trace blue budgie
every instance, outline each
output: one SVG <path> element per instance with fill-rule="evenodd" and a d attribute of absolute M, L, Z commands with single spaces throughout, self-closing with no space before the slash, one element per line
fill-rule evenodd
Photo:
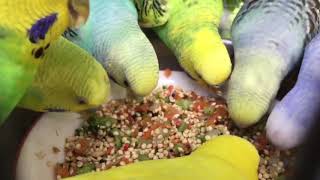
<path fill-rule="evenodd" d="M 159 67 L 156 54 L 151 44 L 139 26 L 138 21 L 138 14 L 133 1 L 127 0 L 92 0 L 90 3 L 90 14 L 86 25 L 78 29 L 70 29 L 65 33 L 65 37 L 77 44 L 91 53 L 104 67 L 107 71 L 110 78 L 119 84 L 132 90 L 137 95 L 143 96 L 148 94 L 157 86 Z"/>
<path fill-rule="evenodd" d="M 270 115 L 267 124 L 267 135 L 272 142 L 279 147 L 284 148 L 291 148 L 301 144 L 304 139 L 314 123 L 314 121 L 320 107 L 320 33 L 308 45 L 305 50 L 305 54 L 303 60 L 298 79 L 294 87 L 275 107 L 275 108 Z"/>
<path fill-rule="evenodd" d="M 227 99 L 231 117 L 232 117 L 237 125 L 241 127 L 246 127 L 258 122 L 267 111 L 279 88 L 281 82 L 288 73 L 298 63 L 302 56 L 306 43 L 317 33 L 319 25 L 319 10 L 320 4 L 318 0 L 308 0 L 304 1 L 296 0 L 253 0 L 246 1 L 237 16 L 233 24 L 232 31 L 232 39 L 235 51 L 235 67 L 230 79 Z"/>

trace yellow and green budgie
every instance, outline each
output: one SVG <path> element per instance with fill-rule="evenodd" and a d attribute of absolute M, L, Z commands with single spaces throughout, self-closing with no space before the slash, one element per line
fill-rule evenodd
<path fill-rule="evenodd" d="M 153 27 L 153 29 L 164 43 L 173 51 L 180 64 L 189 75 L 194 79 L 200 82 L 205 82 L 210 85 L 218 85 L 223 83 L 229 76 L 231 72 L 231 62 L 226 48 L 219 34 L 218 29 L 223 12 L 223 0 L 135 0 L 136 6 L 139 11 L 139 19 L 141 26 L 148 27 Z"/>
<path fill-rule="evenodd" d="M 205 143 L 189 156 L 172 159 L 154 160 L 144 161 L 121 167 L 112 169 L 106 171 L 89 173 L 65 179 L 66 180 L 174 180 L 252 180 L 258 180 L 258 176 L 259 154 L 252 144 L 246 140 L 236 136 L 226 135 L 219 136 Z"/>
<path fill-rule="evenodd" d="M 89 12 L 88 8 L 89 4 L 88 0 L 6 0 L 1 0 L 0 3 L 0 84 L 0 125 L 4 121 L 20 100 L 32 82 L 38 67 L 43 60 L 44 55 L 51 42 L 56 39 L 64 32 L 67 27 L 79 26 L 85 22 Z"/>
<path fill-rule="evenodd" d="M 76 112 L 85 110 L 95 108 L 104 103 L 107 99 L 110 93 L 110 86 L 108 77 L 106 72 L 100 63 L 99 63 L 86 51 L 62 37 L 56 41 L 53 42 L 44 57 L 44 62 L 40 65 L 32 85 L 28 90 L 20 102 L 18 106 L 24 108 L 36 111 L 45 112 L 58 112 L 71 111 Z"/>

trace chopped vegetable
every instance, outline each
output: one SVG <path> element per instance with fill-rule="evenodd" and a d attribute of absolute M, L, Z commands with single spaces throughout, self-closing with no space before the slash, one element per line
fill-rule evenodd
<path fill-rule="evenodd" d="M 214 112 L 215 110 L 215 108 L 210 106 L 205 108 L 204 107 L 204 111 L 203 109 L 205 115 L 211 116 Z"/>
<path fill-rule="evenodd" d="M 174 145 L 174 148 L 173 149 L 176 154 L 179 154 L 184 152 L 184 148 L 183 144 L 179 144 L 181 143 Z"/>
<path fill-rule="evenodd" d="M 75 135 L 79 136 L 83 136 L 88 132 L 88 128 L 84 127 L 83 127 L 76 129 L 75 134 Z"/>
<path fill-rule="evenodd" d="M 117 120 L 108 116 L 103 117 L 93 116 L 90 118 L 89 118 L 88 122 L 90 130 L 92 130 L 92 131 L 97 133 L 98 129 L 104 127 L 112 127 L 113 124 L 117 123 Z"/>
<path fill-rule="evenodd" d="M 120 136 L 115 136 L 115 145 L 117 149 L 120 149 L 122 146 L 122 142 Z"/>
<path fill-rule="evenodd" d="M 192 103 L 192 101 L 186 99 L 183 99 L 179 100 L 175 103 L 182 108 L 184 110 L 188 110 L 190 107 Z"/>
<path fill-rule="evenodd" d="M 145 154 L 139 154 L 138 159 L 140 161 L 150 160 L 149 156 Z"/>
<path fill-rule="evenodd" d="M 88 173 L 95 170 L 95 165 L 91 164 L 86 164 L 84 165 L 80 168 L 78 168 L 76 173 L 77 175 L 81 174 Z"/>
<path fill-rule="evenodd" d="M 184 122 L 181 122 L 183 123 L 179 126 L 178 131 L 181 132 L 185 131 L 188 127 L 188 124 Z"/>

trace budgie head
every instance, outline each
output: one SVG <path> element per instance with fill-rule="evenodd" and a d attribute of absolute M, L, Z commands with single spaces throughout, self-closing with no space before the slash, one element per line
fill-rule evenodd
<path fill-rule="evenodd" d="M 101 73 L 104 71 L 94 71 L 89 77 L 77 79 L 74 80 L 74 84 L 62 84 L 65 82 L 61 82 L 61 84 L 56 84 L 56 86 L 43 88 L 40 84 L 34 84 L 27 93 L 24 97 L 19 105 L 21 107 L 38 111 L 43 112 L 61 112 L 70 111 L 77 112 L 95 108 L 107 101 L 109 94 L 109 81 L 105 73 Z"/>
<path fill-rule="evenodd" d="M 106 72 L 102 66 L 97 62 L 93 61 L 91 69 L 84 75 L 79 74 L 79 78 L 70 89 L 74 92 L 73 98 L 66 99 L 64 103 L 67 107 L 67 109 L 74 111 L 80 111 L 95 108 L 102 104 L 106 102 L 110 92 L 110 84 L 109 79 Z"/>
<path fill-rule="evenodd" d="M 104 103 L 108 99 L 110 88 L 109 79 L 106 72 L 100 63 L 99 63 L 88 53 L 76 45 L 61 37 L 61 38 L 52 44 L 44 58 L 44 62 L 39 67 L 32 85 L 20 102 L 18 106 L 37 111 L 80 111 L 96 107 Z"/>
<path fill-rule="evenodd" d="M 59 87 L 59 91 L 63 91 L 60 96 L 56 91 L 55 94 L 58 94 L 57 97 L 53 96 L 46 96 L 50 99 L 46 109 L 43 110 L 50 111 L 55 110 L 54 107 L 60 105 L 60 108 L 69 111 L 74 111 L 76 112 L 94 108 L 96 108 L 100 105 L 106 102 L 108 97 L 109 97 L 110 83 L 105 71 L 99 64 L 95 64 L 96 68 L 91 68 L 94 70 L 84 76 L 78 75 L 79 79 L 75 80 L 74 84 L 68 88 L 64 89 Z"/>
<path fill-rule="evenodd" d="M 62 0 L 58 1 L 54 0 L 27 0 L 23 1 L 13 0 L 11 1 L 4 1 L 0 2 L 0 18 L 1 20 L 0 25 L 11 29 L 18 32 L 25 37 L 32 46 L 32 50 L 38 50 L 38 54 L 33 56 L 38 60 L 45 51 L 45 47 L 50 45 L 51 42 L 57 39 L 64 32 L 67 27 L 78 27 L 85 23 L 89 15 L 89 0 Z"/>
<path fill-rule="evenodd" d="M 195 34 L 194 41 L 192 47 L 186 48 L 182 56 L 181 61 L 188 61 L 184 59 L 191 59 L 192 64 L 193 63 L 195 74 L 193 77 L 198 80 L 203 81 L 210 85 L 217 85 L 221 84 L 226 81 L 229 76 L 231 72 L 231 63 L 229 55 L 227 50 L 218 33 L 210 31 L 205 29 Z"/>

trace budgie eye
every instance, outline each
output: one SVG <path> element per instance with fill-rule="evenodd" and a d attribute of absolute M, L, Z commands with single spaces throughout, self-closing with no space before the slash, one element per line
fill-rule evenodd
<path fill-rule="evenodd" d="M 87 99 L 83 97 L 78 97 L 78 104 L 83 105 L 88 104 Z"/>

